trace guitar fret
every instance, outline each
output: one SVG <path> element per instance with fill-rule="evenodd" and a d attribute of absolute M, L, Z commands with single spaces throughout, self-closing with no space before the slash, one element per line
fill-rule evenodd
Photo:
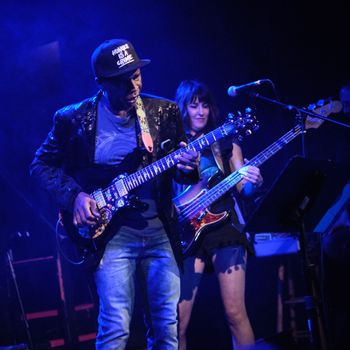
<path fill-rule="evenodd" d="M 145 177 L 146 180 L 150 180 L 152 178 L 152 174 L 148 171 L 151 170 L 147 167 L 144 169 Z"/>
<path fill-rule="evenodd" d="M 133 186 L 130 176 L 126 178 L 125 182 L 127 183 L 127 187 L 129 191 L 133 189 Z"/>
<path fill-rule="evenodd" d="M 293 139 L 300 134 L 301 130 L 300 125 L 299 127 L 297 126 L 296 128 L 291 130 L 286 134 L 267 148 L 267 149 L 260 154 L 253 158 L 251 162 L 248 163 L 256 166 L 260 165 L 262 162 L 268 159 L 278 151 L 281 149 Z"/>
<path fill-rule="evenodd" d="M 188 147 L 189 150 L 193 150 L 196 151 L 196 148 L 194 142 L 193 142 L 189 144 Z"/>
<path fill-rule="evenodd" d="M 205 146 L 209 145 L 209 143 L 206 137 L 202 137 L 201 140 L 201 145 Z"/>
<path fill-rule="evenodd" d="M 146 181 L 150 179 L 149 176 L 149 175 L 146 169 L 143 169 L 142 174 L 144 183 L 145 182 L 148 182 Z"/>
<path fill-rule="evenodd" d="M 140 172 L 138 172 L 137 175 L 138 184 L 140 185 L 141 184 L 144 182 L 143 174 Z"/>
<path fill-rule="evenodd" d="M 138 182 L 137 179 L 136 174 L 133 174 L 131 177 L 132 183 L 134 187 L 138 186 Z"/>
<path fill-rule="evenodd" d="M 213 142 L 214 138 L 209 136 L 209 134 L 206 138 L 205 136 L 206 145 L 209 145 Z"/>
<path fill-rule="evenodd" d="M 150 178 L 151 178 L 155 177 L 155 175 L 153 171 L 152 167 L 148 166 L 147 169 L 148 173 L 150 174 Z"/>
<path fill-rule="evenodd" d="M 166 157 L 165 162 L 166 160 L 166 164 L 168 168 L 175 164 L 174 161 L 171 157 Z"/>
<path fill-rule="evenodd" d="M 153 172 L 154 170 L 155 175 L 158 175 L 159 172 L 160 174 L 161 170 L 157 163 L 154 164 L 152 164 Z"/>
<path fill-rule="evenodd" d="M 166 167 L 166 159 L 162 159 L 154 163 L 153 169 L 157 169 L 156 170 L 155 172 L 157 176 L 158 175 L 163 172 Z"/>
<path fill-rule="evenodd" d="M 225 129 L 220 127 L 219 129 L 222 134 L 226 135 L 226 130 Z"/>
<path fill-rule="evenodd" d="M 163 170 L 169 169 L 168 168 L 173 166 L 177 164 L 178 162 L 179 161 L 174 158 L 175 157 L 169 156 L 170 160 L 169 162 L 170 166 L 169 166 Z"/>

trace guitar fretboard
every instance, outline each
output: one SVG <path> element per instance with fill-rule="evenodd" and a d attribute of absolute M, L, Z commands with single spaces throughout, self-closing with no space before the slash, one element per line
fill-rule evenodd
<path fill-rule="evenodd" d="M 207 208 L 214 202 L 236 185 L 244 176 L 237 170 L 228 176 L 218 184 L 209 190 L 195 201 L 186 206 L 179 216 L 179 220 L 183 221 L 194 217 Z M 288 132 L 279 139 L 257 155 L 247 163 L 245 165 L 259 166 L 280 150 L 302 132 L 302 127 L 298 125 Z"/>
<path fill-rule="evenodd" d="M 122 196 L 139 186 L 179 163 L 178 157 L 184 152 L 188 150 L 194 150 L 198 152 L 209 146 L 219 140 L 236 131 L 236 127 L 233 122 L 228 122 L 209 133 L 191 142 L 187 147 L 181 148 L 173 152 L 159 160 L 132 174 L 125 177 L 109 186 L 104 192 L 109 190 L 113 192 L 117 192 L 118 196 Z"/>

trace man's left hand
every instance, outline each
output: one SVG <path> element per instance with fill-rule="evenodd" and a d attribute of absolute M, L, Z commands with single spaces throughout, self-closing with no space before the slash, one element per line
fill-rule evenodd
<path fill-rule="evenodd" d="M 177 168 L 181 170 L 181 171 L 188 172 L 192 171 L 198 168 L 199 162 L 199 153 L 194 150 L 186 150 L 188 151 L 183 151 L 180 155 L 176 156 L 179 161 L 178 165 L 177 163 Z M 185 147 L 188 145 L 184 142 L 180 142 L 180 147 Z"/>

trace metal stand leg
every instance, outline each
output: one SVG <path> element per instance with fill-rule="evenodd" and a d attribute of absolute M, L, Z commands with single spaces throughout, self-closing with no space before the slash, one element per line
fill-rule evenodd
<path fill-rule="evenodd" d="M 16 294 L 21 311 L 22 317 L 24 324 L 27 338 L 29 346 L 29 349 L 34 350 L 33 346 L 31 334 L 29 324 L 27 319 L 26 316 L 23 304 L 21 295 L 19 289 L 15 272 L 12 262 L 12 253 L 10 249 L 8 252 L 7 250 L 7 259 L 8 261 L 11 274 L 15 288 Z"/>
<path fill-rule="evenodd" d="M 327 350 L 327 343 L 324 328 L 322 313 L 320 307 L 320 297 L 318 291 L 316 280 L 317 280 L 316 276 L 315 265 L 310 262 L 306 250 L 305 229 L 303 220 L 300 221 L 300 250 L 304 275 L 306 292 L 304 299 L 305 308 L 308 320 L 308 327 L 310 334 L 313 349 L 318 350 Z"/>

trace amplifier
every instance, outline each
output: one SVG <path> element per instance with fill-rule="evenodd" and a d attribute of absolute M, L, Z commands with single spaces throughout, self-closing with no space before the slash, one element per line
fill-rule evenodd
<path fill-rule="evenodd" d="M 254 235 L 254 244 L 255 252 L 257 257 L 268 256 L 281 255 L 297 253 L 300 249 L 299 239 L 295 234 L 285 233 L 258 233 Z"/>

